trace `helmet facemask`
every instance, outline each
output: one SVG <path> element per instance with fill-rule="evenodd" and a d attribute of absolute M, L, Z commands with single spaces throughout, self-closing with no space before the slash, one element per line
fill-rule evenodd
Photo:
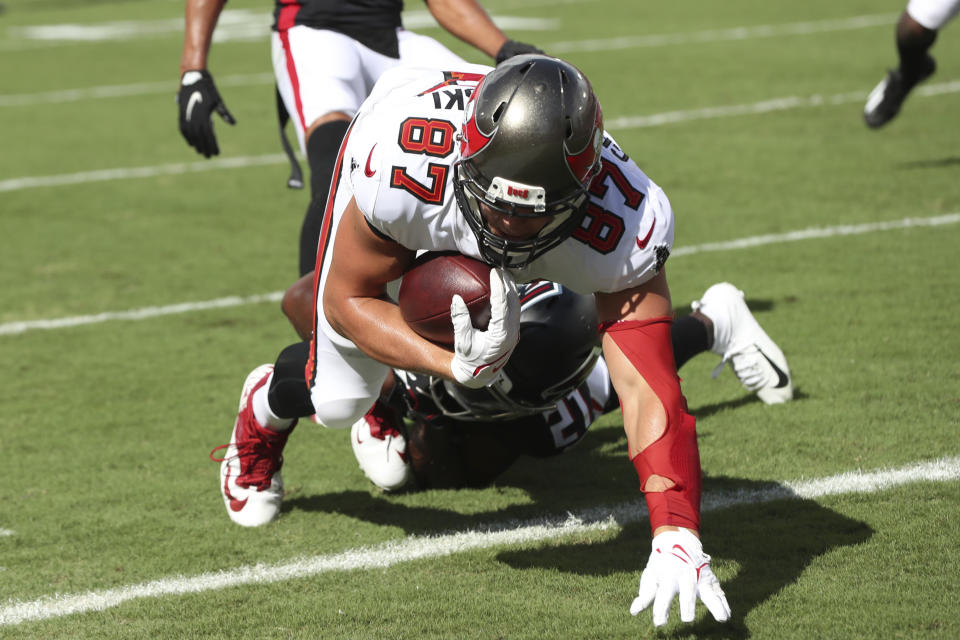
<path fill-rule="evenodd" d="M 453 186 L 458 206 L 477 238 L 480 253 L 485 261 L 500 267 L 521 268 L 567 239 L 582 222 L 587 206 L 589 184 L 600 169 L 600 156 L 603 133 L 602 111 L 588 80 L 572 64 L 543 55 L 521 55 L 504 62 L 482 80 L 468 102 L 461 137 L 461 159 L 454 167 Z M 495 232 L 484 214 L 485 209 L 508 218 L 546 218 L 546 224 L 530 237 L 508 238 Z"/>
<path fill-rule="evenodd" d="M 567 199 L 545 205 L 542 188 L 509 181 L 498 177 L 494 178 L 486 189 L 482 186 L 479 176 L 473 175 L 468 162 L 456 164 L 453 184 L 455 196 L 460 209 L 478 240 L 479 250 L 483 259 L 491 265 L 506 268 L 521 268 L 567 239 L 581 223 L 585 215 L 588 196 L 585 188 Z M 547 222 L 534 237 L 524 239 L 509 239 L 495 233 L 488 224 L 480 203 L 504 215 L 525 218 L 549 218 Z M 532 206 L 509 194 L 528 192 L 536 195 L 525 199 L 537 200 Z"/>

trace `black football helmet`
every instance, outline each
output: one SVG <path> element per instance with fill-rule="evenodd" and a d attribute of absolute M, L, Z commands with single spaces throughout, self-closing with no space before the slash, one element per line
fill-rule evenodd
<path fill-rule="evenodd" d="M 537 414 L 554 408 L 560 399 L 581 385 L 592 371 L 600 353 L 597 313 L 593 297 L 580 295 L 556 283 L 545 281 L 536 281 L 520 286 L 521 309 L 519 341 L 509 360 L 493 384 L 479 389 L 471 389 L 446 380 L 431 378 L 430 391 L 433 401 L 443 414 L 454 419 L 477 421 L 520 417 Z"/>
<path fill-rule="evenodd" d="M 495 266 L 514 268 L 522 267 L 568 238 L 582 221 L 588 200 L 587 188 L 599 169 L 603 131 L 602 110 L 589 81 L 576 67 L 564 61 L 544 55 L 519 55 L 504 62 L 481 81 L 468 104 L 461 136 L 461 159 L 455 166 L 453 186 L 458 205 L 477 238 L 480 252 L 484 260 Z M 508 239 L 494 233 L 486 222 L 481 204 L 508 216 L 551 219 L 534 237 L 526 239 Z"/>

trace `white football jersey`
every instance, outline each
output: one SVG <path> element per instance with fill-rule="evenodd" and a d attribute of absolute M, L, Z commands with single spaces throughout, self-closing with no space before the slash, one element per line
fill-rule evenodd
<path fill-rule="evenodd" d="M 454 166 L 460 159 L 460 132 L 469 100 L 480 79 L 493 68 L 479 65 L 465 65 L 456 71 L 398 68 L 385 73 L 361 108 L 348 135 L 344 159 L 349 190 L 371 226 L 410 250 L 449 250 L 480 259 L 477 239 L 458 209 L 453 189 Z M 601 172 L 592 183 L 586 217 L 571 237 L 524 268 L 511 270 L 519 283 L 539 278 L 560 282 L 583 294 L 618 291 L 640 285 L 658 273 L 672 248 L 674 232 L 673 214 L 667 196 L 623 152 L 609 135 L 604 135 Z"/>

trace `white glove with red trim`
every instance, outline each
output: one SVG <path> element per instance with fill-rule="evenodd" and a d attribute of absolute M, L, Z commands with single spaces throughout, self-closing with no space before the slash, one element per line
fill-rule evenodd
<path fill-rule="evenodd" d="M 680 615 L 683 622 L 694 621 L 696 601 L 698 597 L 706 606 L 716 620 L 722 622 L 729 619 L 731 611 L 719 582 L 709 566 L 710 556 L 703 553 L 700 540 L 686 529 L 661 533 L 653 538 L 651 555 L 640 579 L 639 594 L 633 601 L 630 608 L 631 615 L 636 615 L 652 603 L 653 624 L 658 627 L 666 624 L 670 606 L 675 596 L 679 595 Z"/>
<path fill-rule="evenodd" d="M 490 270 L 490 294 L 491 316 L 486 332 L 473 328 L 468 308 L 459 294 L 452 297 L 450 311 L 454 329 L 454 357 L 451 364 L 451 371 L 456 381 L 470 388 L 480 388 L 490 383 L 506 363 L 518 341 L 519 331 L 520 304 L 516 286 L 511 275 L 502 269 L 496 268 Z"/>

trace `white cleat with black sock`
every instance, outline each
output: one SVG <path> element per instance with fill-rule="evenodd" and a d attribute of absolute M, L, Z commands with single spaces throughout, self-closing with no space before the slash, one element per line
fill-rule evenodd
<path fill-rule="evenodd" d="M 728 361 L 744 388 L 756 393 L 765 404 L 778 404 L 793 399 L 793 388 L 791 374 L 784 354 L 761 327 L 745 304 L 743 292 L 730 283 L 719 283 L 710 287 L 700 300 L 692 303 L 692 308 L 710 318 L 714 325 L 714 340 L 711 351 L 723 357 L 720 363 L 714 370 L 713 377 L 717 377 Z"/>

